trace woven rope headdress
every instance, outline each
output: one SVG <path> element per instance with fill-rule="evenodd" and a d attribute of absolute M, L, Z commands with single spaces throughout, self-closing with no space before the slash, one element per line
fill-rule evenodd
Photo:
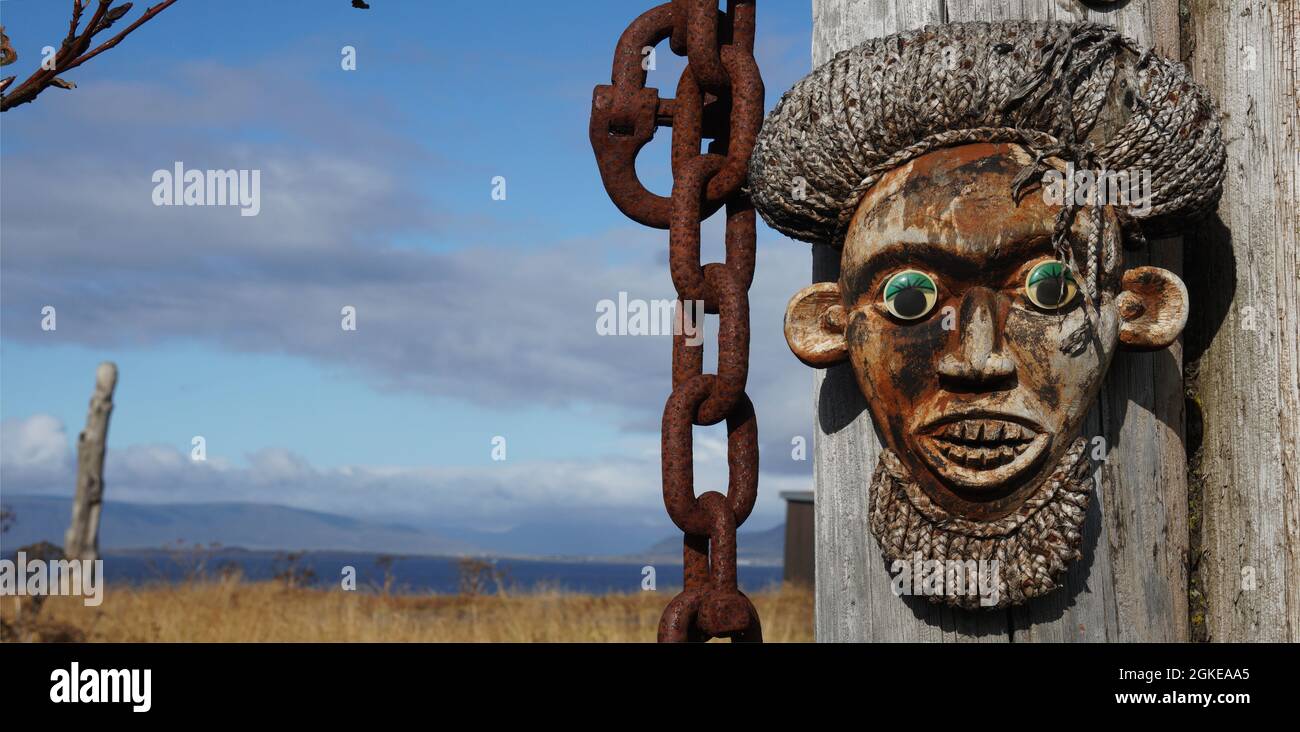
<path fill-rule="evenodd" d="M 869 41 L 840 53 L 796 84 L 769 115 L 758 138 L 750 167 L 750 194 L 761 215 L 774 228 L 798 240 L 841 246 L 848 223 L 864 193 L 881 174 L 933 149 L 973 142 L 1019 142 L 1041 159 L 1052 155 L 1080 167 L 1148 171 L 1153 186 L 1149 208 L 1118 210 L 1124 223 L 1140 222 L 1158 231 L 1175 229 L 1177 220 L 1213 211 L 1221 192 L 1225 153 L 1213 101 L 1180 64 L 1155 56 L 1109 27 L 1087 23 L 1010 21 L 937 25 Z M 1057 228 L 1062 235 L 1074 215 L 1075 207 L 1066 205 Z M 1026 170 L 1020 184 L 1032 182 L 1036 170 Z M 1129 225 L 1129 236 L 1141 238 L 1141 228 Z"/>

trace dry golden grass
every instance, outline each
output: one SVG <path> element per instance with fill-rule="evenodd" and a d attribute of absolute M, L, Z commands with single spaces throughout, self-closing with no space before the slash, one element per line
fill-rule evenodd
<path fill-rule="evenodd" d="M 102 605 L 86 608 L 79 597 L 49 597 L 34 623 L 30 614 L 18 626 L 28 639 L 121 642 L 639 642 L 653 641 L 659 616 L 671 594 L 647 592 L 601 596 L 547 591 L 519 594 L 446 595 L 392 595 L 288 587 L 278 582 L 247 582 L 232 578 L 172 585 L 106 587 Z M 808 589 L 788 586 L 750 595 L 763 619 L 764 640 L 780 642 L 812 641 L 812 593 Z M 14 627 L 18 598 L 4 597 L 0 607 L 0 619 Z"/>

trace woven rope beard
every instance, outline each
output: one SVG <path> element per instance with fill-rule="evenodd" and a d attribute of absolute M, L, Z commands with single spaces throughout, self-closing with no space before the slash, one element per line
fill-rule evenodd
<path fill-rule="evenodd" d="M 888 450 L 883 451 L 871 482 L 869 524 L 895 581 L 895 592 L 924 595 L 930 602 L 971 609 L 1015 606 L 1052 591 L 1069 563 L 1082 557 L 1079 548 L 1092 486 L 1088 460 L 1084 459 L 1085 438 L 1080 437 L 1071 445 L 1048 478 L 1018 510 L 998 520 L 982 522 L 956 517 L 938 506 L 912 481 L 895 455 Z"/>

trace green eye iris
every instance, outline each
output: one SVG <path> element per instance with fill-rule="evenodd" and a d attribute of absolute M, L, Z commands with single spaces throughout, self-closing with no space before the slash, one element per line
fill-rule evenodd
<path fill-rule="evenodd" d="M 1077 284 L 1068 266 L 1057 260 L 1049 260 L 1034 266 L 1027 275 L 1025 289 L 1026 295 L 1033 304 L 1043 309 L 1054 310 L 1065 306 L 1074 299 L 1078 291 Z"/>
<path fill-rule="evenodd" d="M 896 317 L 907 320 L 913 320 L 922 317 L 932 310 L 937 298 L 937 289 L 934 281 L 928 274 L 915 270 L 904 270 L 893 275 L 887 280 L 884 290 L 884 304 L 887 310 Z"/>

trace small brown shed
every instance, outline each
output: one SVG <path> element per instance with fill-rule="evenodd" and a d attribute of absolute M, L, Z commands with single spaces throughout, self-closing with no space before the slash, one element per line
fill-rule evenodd
<path fill-rule="evenodd" d="M 784 545 L 784 565 L 783 578 L 786 582 L 804 585 L 811 587 L 814 582 L 814 530 L 813 491 L 785 491 L 780 494 L 787 504 Z"/>

